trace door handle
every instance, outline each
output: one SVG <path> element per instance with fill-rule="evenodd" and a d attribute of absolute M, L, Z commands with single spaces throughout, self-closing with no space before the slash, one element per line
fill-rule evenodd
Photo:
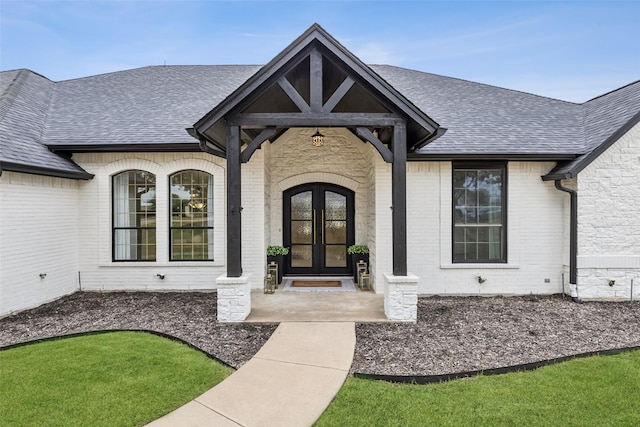
<path fill-rule="evenodd" d="M 313 213 L 313 226 L 312 224 L 313 232 L 313 243 L 315 246 L 316 242 L 316 211 L 314 208 Z"/>
<path fill-rule="evenodd" d="M 321 214 L 322 215 L 321 220 L 322 221 L 321 224 L 322 228 L 321 229 L 321 233 L 322 245 L 326 244 L 325 243 L 325 212 L 323 208 Z"/>

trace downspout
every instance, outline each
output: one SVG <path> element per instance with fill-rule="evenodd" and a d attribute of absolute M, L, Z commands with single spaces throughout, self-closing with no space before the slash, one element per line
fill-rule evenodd
<path fill-rule="evenodd" d="M 554 181 L 556 189 L 570 194 L 570 250 L 569 269 L 570 283 L 574 288 L 571 289 L 571 296 L 573 301 L 579 303 L 580 300 L 577 294 L 577 239 L 578 241 L 577 224 L 578 205 L 577 191 L 562 186 L 560 178 Z"/>

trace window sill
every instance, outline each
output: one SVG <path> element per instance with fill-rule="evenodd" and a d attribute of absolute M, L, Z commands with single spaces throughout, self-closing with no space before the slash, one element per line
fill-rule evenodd
<path fill-rule="evenodd" d="M 489 269 L 498 270 L 502 269 L 506 270 L 513 269 L 518 269 L 521 267 L 516 264 L 492 263 L 460 263 L 458 264 L 441 264 L 440 267 L 442 269 Z"/>
<path fill-rule="evenodd" d="M 161 262 L 155 261 L 156 262 L 143 261 L 139 262 L 133 261 L 112 261 L 114 262 L 102 263 L 99 267 L 123 267 L 127 268 L 134 267 L 199 267 L 204 268 L 223 267 L 226 265 L 222 262 L 210 261 L 165 261 Z"/>

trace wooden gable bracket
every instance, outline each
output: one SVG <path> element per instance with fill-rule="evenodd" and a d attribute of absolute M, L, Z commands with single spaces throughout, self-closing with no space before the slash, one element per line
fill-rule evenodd
<path fill-rule="evenodd" d="M 356 134 L 360 137 L 371 143 L 377 150 L 383 158 L 386 163 L 393 163 L 394 159 L 393 154 L 390 149 L 385 146 L 368 128 L 364 127 L 356 127 Z"/>
<path fill-rule="evenodd" d="M 268 139 L 276 133 L 276 127 L 267 127 L 242 151 L 241 156 L 241 163 L 247 163 L 250 159 L 254 152 L 260 147 L 262 143 Z"/>

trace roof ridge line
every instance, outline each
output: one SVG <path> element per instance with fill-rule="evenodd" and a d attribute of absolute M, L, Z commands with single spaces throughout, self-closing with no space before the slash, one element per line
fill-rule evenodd
<path fill-rule="evenodd" d="M 479 85 L 502 90 L 519 93 L 540 98 L 561 102 L 574 105 L 582 105 L 582 103 L 564 100 L 521 90 L 504 87 L 493 84 L 480 82 L 464 78 L 451 76 L 425 71 L 405 67 L 388 64 L 368 64 L 369 67 L 390 67 L 419 73 L 444 78 L 460 81 L 472 84 Z"/>
<path fill-rule="evenodd" d="M 624 85 L 597 96 L 588 100 L 581 104 L 583 105 L 600 98 L 604 97 L 613 93 L 619 91 L 635 84 L 640 83 L 640 79 L 636 80 Z"/>

